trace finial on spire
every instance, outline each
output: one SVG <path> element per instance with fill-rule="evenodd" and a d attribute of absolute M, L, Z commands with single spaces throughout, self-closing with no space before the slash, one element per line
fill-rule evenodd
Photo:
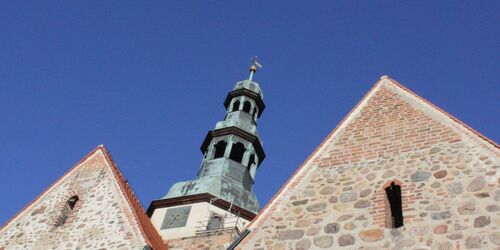
<path fill-rule="evenodd" d="M 251 65 L 249 70 L 250 72 L 249 80 L 252 81 L 254 73 L 257 71 L 257 68 L 262 68 L 262 66 L 259 62 L 257 58 L 257 56 L 256 56 L 252 58 L 251 59 Z"/>

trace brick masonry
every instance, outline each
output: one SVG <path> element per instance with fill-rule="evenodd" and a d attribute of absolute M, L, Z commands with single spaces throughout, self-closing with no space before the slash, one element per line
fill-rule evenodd
<path fill-rule="evenodd" d="M 239 246 L 239 249 L 330 249 L 334 248 L 371 249 L 500 249 L 500 151 L 498 145 L 472 130 L 455 119 L 409 91 L 390 78 L 382 78 L 362 101 L 306 161 L 249 226 L 252 231 Z M 404 226 L 396 230 L 388 227 L 388 204 L 384 188 L 392 182 L 401 185 Z"/>
<path fill-rule="evenodd" d="M 121 175 L 104 148 L 100 146 L 90 154 L 40 196 L 0 229 L 0 249 L 142 249 L 146 245 L 151 245 L 150 241 L 144 235 L 145 230 L 137 218 L 137 212 L 129 203 L 132 193 L 127 193 L 130 188 L 122 188 L 126 185 Z M 67 205 L 67 200 L 76 195 L 79 199 L 72 210 Z M 63 224 L 58 223 L 63 217 L 67 218 Z M 144 218 L 147 218 L 141 208 Z M 159 236 L 154 230 L 155 236 Z"/>

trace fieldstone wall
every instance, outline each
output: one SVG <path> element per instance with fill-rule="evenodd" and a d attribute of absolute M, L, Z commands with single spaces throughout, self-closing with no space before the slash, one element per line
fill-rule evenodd
<path fill-rule="evenodd" d="M 336 133 L 326 141 L 283 190 L 257 218 L 250 227 L 252 231 L 240 245 L 239 249 L 335 249 L 339 248 L 358 249 L 500 249 L 500 151 L 497 145 L 486 141 L 390 80 L 386 79 L 381 81 L 365 101 Z M 392 182 L 401 185 L 404 227 L 391 229 L 387 222 L 390 212 L 384 188 Z"/>
<path fill-rule="evenodd" d="M 143 249 L 146 243 L 135 220 L 131 210 L 126 201 L 106 160 L 102 150 L 97 149 L 76 167 L 55 184 L 45 193 L 0 230 L 0 249 Z M 79 199 L 73 209 L 68 209 L 66 203 L 69 198 L 76 195 Z M 64 214 L 68 217 L 62 226 L 59 222 Z"/>
<path fill-rule="evenodd" d="M 167 243 L 169 249 L 174 250 L 191 250 L 189 249 L 207 250 L 218 249 L 223 250 L 227 248 L 232 242 L 235 238 L 236 234 L 235 230 L 224 230 L 216 233 L 204 234 L 199 236 L 191 237 L 184 237 L 186 238 L 168 240 Z"/>

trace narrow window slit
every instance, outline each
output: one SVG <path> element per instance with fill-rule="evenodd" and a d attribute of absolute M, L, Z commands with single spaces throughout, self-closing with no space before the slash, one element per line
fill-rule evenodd
<path fill-rule="evenodd" d="M 61 226 L 65 224 L 70 214 L 73 210 L 79 198 L 78 196 L 72 196 L 72 197 L 68 199 L 62 208 L 61 212 L 55 223 L 56 227 L 57 227 Z"/>
<path fill-rule="evenodd" d="M 390 209 L 387 214 L 390 220 L 391 221 L 387 221 L 388 225 L 388 227 L 393 228 L 398 228 L 403 226 L 403 215 L 402 206 L 401 187 L 393 182 L 392 182 L 390 186 L 385 189 L 389 206 L 389 207 L 385 209 Z"/>
<path fill-rule="evenodd" d="M 67 202 L 71 210 L 73 210 L 74 207 L 79 199 L 78 196 L 72 196 Z"/>

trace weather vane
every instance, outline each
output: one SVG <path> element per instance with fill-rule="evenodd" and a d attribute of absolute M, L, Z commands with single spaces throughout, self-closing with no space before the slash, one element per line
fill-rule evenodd
<path fill-rule="evenodd" d="M 259 62 L 257 56 L 253 56 L 255 57 L 251 58 L 251 65 L 249 70 L 250 72 L 249 80 L 252 81 L 254 73 L 257 71 L 257 68 L 262 68 L 262 66 Z"/>

